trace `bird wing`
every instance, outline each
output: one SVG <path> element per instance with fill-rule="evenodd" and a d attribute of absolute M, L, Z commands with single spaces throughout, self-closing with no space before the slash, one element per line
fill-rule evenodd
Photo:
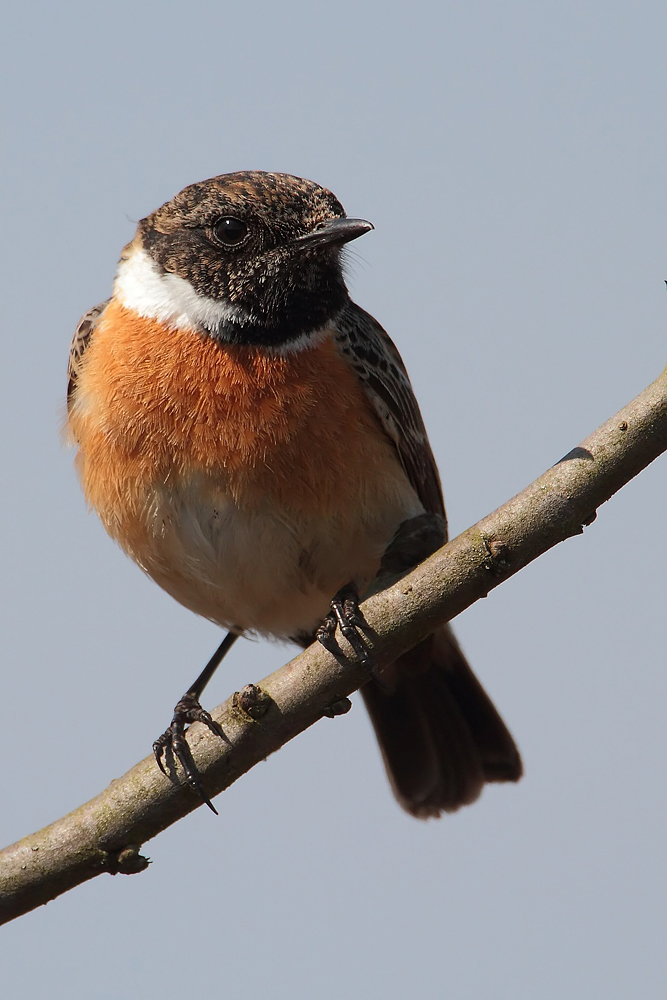
<path fill-rule="evenodd" d="M 384 430 L 394 444 L 401 462 L 411 484 L 427 512 L 444 516 L 445 512 L 441 483 L 422 417 L 411 383 L 399 352 L 386 332 L 374 318 L 351 301 L 336 321 L 336 338 L 339 348 L 363 383 L 371 403 Z"/>
<path fill-rule="evenodd" d="M 70 409 L 83 355 L 98 324 L 110 300 L 106 300 L 88 310 L 81 319 L 78 324 L 70 347 L 68 367 L 67 405 Z"/>

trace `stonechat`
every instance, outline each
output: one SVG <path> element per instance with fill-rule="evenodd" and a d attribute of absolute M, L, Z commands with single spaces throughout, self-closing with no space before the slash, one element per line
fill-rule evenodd
<path fill-rule="evenodd" d="M 215 655 L 177 705 L 171 725 L 154 745 L 159 765 L 169 748 L 183 763 L 188 780 L 206 800 L 183 736 L 190 721 L 201 721 L 217 732 L 220 728 L 198 702 L 207 680 L 237 635 L 262 634 L 307 644 L 316 638 L 331 649 L 339 627 L 372 673 L 362 690 L 398 802 L 415 817 L 435 816 L 476 800 L 485 782 L 518 780 L 523 770 L 514 741 L 465 659 L 448 625 L 400 659 L 380 684 L 360 635 L 358 603 L 404 525 L 425 518 L 440 526 L 438 542 L 446 540 L 445 510 L 439 477 L 415 395 L 399 353 L 381 326 L 349 298 L 340 261 L 343 246 L 374 228 L 366 221 L 347 217 L 337 197 L 316 183 L 286 174 L 252 171 L 222 175 L 189 186 L 138 224 L 136 235 L 122 253 L 111 298 L 87 312 L 77 328 L 69 357 L 68 428 L 85 494 L 109 533 L 151 578 L 183 605 L 229 631 Z"/>

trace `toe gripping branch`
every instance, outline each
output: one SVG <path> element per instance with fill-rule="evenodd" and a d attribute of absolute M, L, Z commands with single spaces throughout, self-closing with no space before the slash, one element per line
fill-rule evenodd
<path fill-rule="evenodd" d="M 173 777 L 166 771 L 165 764 L 168 758 L 178 760 L 185 774 L 187 783 L 217 816 L 217 811 L 203 788 L 195 762 L 186 739 L 186 726 L 194 722 L 201 722 L 213 733 L 227 742 L 227 738 L 222 728 L 200 704 L 199 699 L 204 689 L 221 661 L 238 636 L 229 632 L 197 679 L 176 705 L 171 723 L 164 733 L 153 742 L 153 751 L 159 768 L 166 777 Z"/>
<path fill-rule="evenodd" d="M 182 766 L 187 782 L 212 811 L 218 813 L 204 789 L 194 760 L 185 736 L 185 727 L 194 722 L 200 722 L 207 726 L 211 732 L 226 740 L 225 734 L 222 728 L 200 704 L 195 695 L 189 691 L 179 701 L 175 707 L 171 724 L 160 737 L 153 742 L 153 749 L 158 766 L 164 775 L 170 777 L 165 767 L 165 758 L 169 755 L 176 758 Z"/>
<path fill-rule="evenodd" d="M 363 630 L 368 628 L 359 608 L 359 594 L 351 584 L 340 590 L 331 602 L 331 610 L 316 631 L 316 638 L 324 648 L 335 656 L 340 656 L 341 652 L 335 637 L 336 629 L 339 628 L 341 633 L 350 645 L 364 668 L 374 677 L 376 672 L 376 666 L 364 639 Z"/>
<path fill-rule="evenodd" d="M 446 541 L 446 522 L 440 514 L 423 513 L 405 521 L 400 525 L 383 556 L 378 573 L 378 578 L 400 575 L 415 566 L 429 556 Z M 338 592 L 331 603 L 331 610 L 315 633 L 315 637 L 328 652 L 337 657 L 342 654 L 334 636 L 337 628 L 349 643 L 363 666 L 380 686 L 384 687 L 385 683 L 379 675 L 377 666 L 365 642 L 364 633 L 369 631 L 359 607 L 360 597 L 355 587 L 350 583 Z"/>

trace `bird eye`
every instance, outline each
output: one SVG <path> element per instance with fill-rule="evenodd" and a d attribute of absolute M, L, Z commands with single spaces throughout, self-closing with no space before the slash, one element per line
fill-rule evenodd
<path fill-rule="evenodd" d="M 217 240 L 224 245 L 229 246 L 238 245 L 244 240 L 248 233 L 248 226 L 243 220 L 233 217 L 222 217 L 213 225 L 213 232 Z"/>

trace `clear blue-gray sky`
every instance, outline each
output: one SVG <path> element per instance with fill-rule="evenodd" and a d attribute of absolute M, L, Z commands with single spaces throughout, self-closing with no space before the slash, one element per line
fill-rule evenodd
<path fill-rule="evenodd" d="M 139 219 L 190 181 L 245 167 L 305 175 L 333 189 L 350 214 L 373 220 L 377 230 L 352 247 L 352 295 L 387 327 L 408 363 L 442 472 L 452 531 L 460 531 L 517 492 L 650 382 L 665 364 L 667 10 L 659 2 L 414 2 L 152 3 L 27 3 L 4 11 L 1 67 L 6 127 L 1 249 L 3 351 L 2 627 L 1 842 L 9 843 L 80 804 L 146 754 L 178 697 L 218 642 L 218 630 L 176 605 L 124 557 L 85 508 L 68 453 L 59 441 L 69 340 L 80 314 L 109 294 L 118 255 Z M 421 825 L 394 805 L 363 708 L 316 726 L 218 798 L 220 819 L 201 809 L 146 847 L 154 863 L 141 877 L 99 878 L 1 930 L 2 995 L 19 999 L 107 1000 L 221 995 L 230 1000 L 404 1000 L 577 1000 L 663 997 L 665 973 L 665 503 L 667 464 L 659 461 L 609 503 L 583 537 L 566 542 L 464 614 L 455 625 L 470 659 L 510 725 L 525 758 L 526 777 L 519 786 L 489 788 L 473 808 Z M 284 662 L 290 650 L 272 644 L 239 642 L 206 696 L 210 705 Z"/>

